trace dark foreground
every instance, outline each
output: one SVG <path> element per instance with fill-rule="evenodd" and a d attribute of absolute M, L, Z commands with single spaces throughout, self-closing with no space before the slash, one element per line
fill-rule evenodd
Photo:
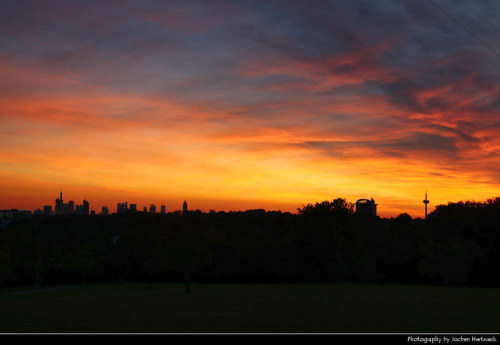
<path fill-rule="evenodd" d="M 128 283 L 78 286 L 73 288 L 36 291 L 29 293 L 15 293 L 11 290 L 0 290 L 0 333 L 409 333 L 498 333 L 500 329 L 500 289 L 358 284 L 225 284 L 194 284 L 191 295 L 185 295 L 182 284 L 143 284 Z"/>

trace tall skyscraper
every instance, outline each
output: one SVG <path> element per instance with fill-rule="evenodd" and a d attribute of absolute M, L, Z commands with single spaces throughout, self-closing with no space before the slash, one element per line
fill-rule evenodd
<path fill-rule="evenodd" d="M 184 200 L 183 207 L 183 213 L 188 211 L 187 204 L 186 200 L 185 202 Z"/>
<path fill-rule="evenodd" d="M 107 206 L 103 206 L 102 209 L 102 215 L 108 215 L 109 211 L 108 212 L 108 208 Z"/>
<path fill-rule="evenodd" d="M 165 215 L 164 214 L 166 213 L 166 209 L 165 205 L 161 205 L 161 214 Z"/>
<path fill-rule="evenodd" d="M 427 190 L 425 194 L 425 200 L 424 198 L 423 202 L 425 205 L 425 218 L 427 218 L 427 206 L 429 203 L 430 202 L 427 197 Z"/>
<path fill-rule="evenodd" d="M 156 206 L 153 204 L 151 204 L 150 207 L 150 213 L 155 214 L 156 212 Z"/>
<path fill-rule="evenodd" d="M 89 203 L 85 198 L 82 205 L 76 205 L 76 214 L 85 215 L 89 215 L 90 210 L 89 207 Z"/>
<path fill-rule="evenodd" d="M 83 199 L 83 203 L 82 207 L 83 206 L 82 210 L 84 215 L 89 215 L 90 210 L 89 207 L 89 203 L 86 199 L 86 196 L 84 200 Z"/>
<path fill-rule="evenodd" d="M 129 210 L 133 212 L 136 212 L 137 210 L 137 205 L 135 204 L 130 204 L 130 208 Z"/>
<path fill-rule="evenodd" d="M 60 196 L 59 198 L 55 200 L 55 213 L 56 215 L 60 215 L 64 213 L 64 206 L 63 201 L 62 192 L 60 192 Z"/>

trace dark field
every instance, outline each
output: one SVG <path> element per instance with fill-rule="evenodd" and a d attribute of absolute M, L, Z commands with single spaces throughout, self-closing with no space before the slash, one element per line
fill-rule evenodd
<path fill-rule="evenodd" d="M 182 284 L 143 284 L 127 283 L 122 285 L 114 284 L 78 286 L 74 288 L 15 294 L 8 290 L 0 290 L 0 332 L 5 333 L 496 333 L 500 331 L 500 289 L 354 284 L 268 285 L 247 285 L 229 284 L 225 285 L 195 284 L 191 295 L 185 295 Z"/>

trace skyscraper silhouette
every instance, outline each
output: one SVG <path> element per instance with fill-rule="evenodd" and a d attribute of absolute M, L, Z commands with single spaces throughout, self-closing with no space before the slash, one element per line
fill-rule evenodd
<path fill-rule="evenodd" d="M 126 213 L 128 210 L 128 203 L 126 202 L 122 203 L 117 203 L 117 213 Z"/>
<path fill-rule="evenodd" d="M 60 196 L 55 202 L 55 214 L 58 215 L 62 214 L 63 212 L 63 203 L 62 192 L 60 192 Z"/>
<path fill-rule="evenodd" d="M 185 201 L 184 200 L 183 207 L 183 213 L 187 212 L 188 210 L 187 206 L 187 202 Z"/>
<path fill-rule="evenodd" d="M 84 215 L 89 215 L 90 210 L 89 203 L 85 195 L 85 199 L 83 200 L 82 209 Z"/>

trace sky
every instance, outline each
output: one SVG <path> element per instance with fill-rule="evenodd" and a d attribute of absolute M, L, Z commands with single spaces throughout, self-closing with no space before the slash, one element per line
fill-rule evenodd
<path fill-rule="evenodd" d="M 355 203 L 357 199 L 375 199 L 381 217 L 394 217 L 402 213 L 423 218 L 425 191 L 430 201 L 429 212 L 438 204 L 467 200 L 481 201 L 500 195 L 500 0 L 483 0 L 271 1 L 242 0 L 212 1 L 17 0 L 0 2 L 0 209 L 22 208 L 32 210 L 54 204 L 61 191 L 65 200 L 80 204 L 85 197 L 97 213 L 104 204 L 114 213 L 118 202 L 136 203 L 140 209 L 152 203 L 166 206 L 167 211 L 180 210 L 185 199 L 190 209 L 225 211 L 261 208 L 293 212 L 304 205 L 339 198 Z"/>

